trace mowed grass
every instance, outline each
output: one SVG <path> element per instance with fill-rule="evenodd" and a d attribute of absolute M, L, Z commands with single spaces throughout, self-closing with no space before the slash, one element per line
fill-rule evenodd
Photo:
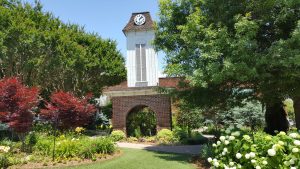
<path fill-rule="evenodd" d="M 123 153 L 120 157 L 106 161 L 91 164 L 78 166 L 77 167 L 71 166 L 73 167 L 68 167 L 68 169 L 72 168 L 81 169 L 195 169 L 195 167 L 190 163 L 188 161 L 191 157 L 187 155 L 174 154 L 155 152 L 145 150 L 131 149 L 122 149 Z"/>

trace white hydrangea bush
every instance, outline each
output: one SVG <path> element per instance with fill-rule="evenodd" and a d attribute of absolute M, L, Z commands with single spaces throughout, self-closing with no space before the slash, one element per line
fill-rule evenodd
<path fill-rule="evenodd" d="M 276 168 L 281 169 L 293 169 L 300 168 L 300 136 L 299 132 L 293 132 L 289 133 L 281 132 L 274 136 L 269 135 L 263 132 L 257 132 L 253 134 L 247 134 L 247 132 L 237 129 L 233 127 L 229 127 L 216 143 L 212 145 L 214 150 L 214 156 L 207 159 L 213 168 L 236 169 L 240 168 L 247 169 L 272 169 Z"/>

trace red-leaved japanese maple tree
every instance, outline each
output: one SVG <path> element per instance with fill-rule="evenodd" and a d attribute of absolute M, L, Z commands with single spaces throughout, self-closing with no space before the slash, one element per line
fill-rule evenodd
<path fill-rule="evenodd" d="M 31 88 L 24 85 L 15 77 L 11 77 L 9 78 L 5 78 L 0 81 L 0 122 L 8 124 L 9 128 L 10 128 L 16 133 L 17 133 L 21 140 L 24 141 L 25 134 L 31 129 L 33 120 L 33 114 L 32 112 L 33 108 L 37 106 L 39 100 L 38 98 L 39 90 L 33 87 Z"/>
<path fill-rule="evenodd" d="M 58 128 L 62 130 L 72 129 L 76 127 L 80 127 L 85 125 L 89 123 L 92 118 L 92 117 L 96 111 L 96 109 L 94 105 L 88 103 L 88 101 L 91 97 L 92 96 L 87 96 L 82 99 L 76 97 L 72 94 L 68 92 L 59 91 L 52 94 L 50 98 L 51 99 L 50 103 L 46 103 L 46 109 L 41 110 L 41 116 L 42 118 L 50 121 L 56 123 Z"/>

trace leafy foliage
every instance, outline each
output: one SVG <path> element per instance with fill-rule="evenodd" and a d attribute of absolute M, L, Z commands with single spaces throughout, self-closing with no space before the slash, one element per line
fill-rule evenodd
<path fill-rule="evenodd" d="M 163 50 L 167 55 L 167 62 L 166 73 L 171 76 L 184 76 L 190 81 L 190 90 L 183 93 L 180 97 L 187 100 L 195 106 L 217 107 L 225 109 L 233 103 L 239 103 L 246 98 L 259 100 L 271 106 L 275 102 L 287 96 L 295 97 L 300 95 L 299 79 L 300 65 L 299 59 L 300 47 L 300 4 L 299 0 L 283 1 L 270 0 L 266 1 L 239 1 L 231 0 L 227 1 L 211 0 L 160 0 L 160 20 L 157 24 L 155 44 L 158 50 Z"/>
<path fill-rule="evenodd" d="M 240 125 L 249 127 L 254 130 L 255 129 L 262 129 L 265 123 L 264 110 L 263 111 L 262 106 L 259 102 L 255 101 L 247 101 L 249 102 L 244 101 L 241 106 L 237 106 L 223 113 L 224 112 L 219 113 L 217 117 L 219 122 L 223 123 L 223 125 L 228 126 L 232 124 L 240 124 Z"/>
<path fill-rule="evenodd" d="M 200 127 L 203 121 L 203 119 L 202 110 L 200 109 L 191 107 L 188 103 L 185 103 L 182 99 L 180 104 L 179 102 L 179 111 L 176 117 L 177 125 L 180 127 L 184 129 L 187 129 L 188 133 L 188 136 L 191 137 L 191 133 L 192 129 L 196 129 Z"/>
<path fill-rule="evenodd" d="M 57 126 L 61 129 L 65 130 L 66 129 L 71 129 L 79 126 L 83 126 L 88 124 L 96 110 L 94 106 L 93 105 L 88 103 L 90 96 L 88 96 L 82 99 L 80 99 L 76 97 L 72 94 L 67 92 L 65 92 L 59 91 L 61 92 L 56 92 L 51 95 L 51 103 L 47 104 L 46 109 L 41 110 L 41 117 L 52 122 L 57 123 Z"/>
<path fill-rule="evenodd" d="M 122 140 L 126 138 L 126 135 L 123 131 L 119 130 L 115 130 L 113 131 L 112 131 L 111 135 L 110 135 L 114 141 L 118 141 Z"/>
<path fill-rule="evenodd" d="M 38 88 L 30 88 L 23 85 L 17 78 L 13 77 L 14 78 L 5 78 L 0 81 L 0 121 L 8 124 L 9 128 L 13 129 L 14 132 L 21 134 L 23 134 L 27 132 L 31 129 L 33 120 L 33 109 L 37 106 L 38 102 Z"/>
<path fill-rule="evenodd" d="M 156 137 L 159 143 L 163 144 L 167 144 L 174 143 L 178 141 L 174 134 L 171 130 L 167 129 L 163 129 L 159 131 L 158 132 Z"/>
<path fill-rule="evenodd" d="M 157 122 L 155 113 L 148 108 L 145 108 L 136 112 L 134 111 L 129 113 L 126 120 L 126 127 L 127 135 L 130 136 L 138 137 L 145 136 L 152 136 L 156 134 L 156 126 Z"/>
<path fill-rule="evenodd" d="M 46 98 L 54 91 L 62 90 L 72 92 L 78 96 L 81 96 L 93 91 L 94 95 L 99 95 L 102 87 L 116 84 L 124 80 L 126 73 L 124 63 L 124 59 L 116 48 L 116 42 L 112 40 L 105 40 L 95 33 L 87 33 L 82 26 L 71 24 L 66 24 L 48 12 L 43 12 L 43 8 L 38 1 L 32 6 L 28 3 L 23 4 L 21 0 L 0 0 L 0 78 L 14 76 L 18 76 L 26 84 L 32 86 L 39 86 L 41 89 L 41 94 Z"/>

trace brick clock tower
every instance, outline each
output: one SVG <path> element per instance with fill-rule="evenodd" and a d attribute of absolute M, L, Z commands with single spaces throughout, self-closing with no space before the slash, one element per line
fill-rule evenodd
<path fill-rule="evenodd" d="M 128 23 L 123 30 L 127 40 L 127 57 L 126 61 L 127 73 L 127 80 L 118 85 L 105 88 L 100 99 L 100 107 L 102 102 L 106 104 L 108 99 L 112 102 L 113 112 L 112 121 L 113 129 L 126 131 L 126 122 L 128 113 L 147 107 L 155 112 L 157 120 L 157 130 L 164 128 L 171 129 L 171 100 L 169 96 L 157 92 L 157 87 L 175 88 L 180 80 L 179 78 L 158 78 L 158 61 L 157 54 L 152 46 L 152 42 L 155 37 L 154 28 L 154 24 L 149 12 L 141 12 L 137 13 L 132 13 Z"/>

